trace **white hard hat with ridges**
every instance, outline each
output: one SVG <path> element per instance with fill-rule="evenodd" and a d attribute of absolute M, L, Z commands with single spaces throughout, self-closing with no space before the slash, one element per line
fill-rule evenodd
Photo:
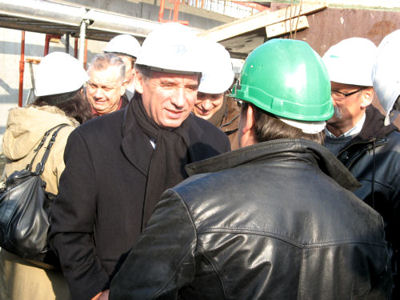
<path fill-rule="evenodd" d="M 109 53 L 117 53 L 130 56 L 137 58 L 140 52 L 141 48 L 140 44 L 136 38 L 128 34 L 121 34 L 123 35 L 118 35 L 114 37 L 109 41 L 104 49 L 104 52 Z"/>
<path fill-rule="evenodd" d="M 34 93 L 36 97 L 42 96 L 53 95 L 76 91 L 82 87 L 88 79 L 88 75 L 83 67 L 82 63 L 72 56 L 63 52 L 52 52 L 42 59 L 35 72 L 35 91 Z"/>
<path fill-rule="evenodd" d="M 386 112 L 387 116 L 391 111 L 395 102 L 400 94 L 400 30 L 397 30 L 384 37 L 378 47 L 378 55 L 374 66 L 372 78 L 374 88 L 381 103 Z"/>
<path fill-rule="evenodd" d="M 229 52 L 220 44 L 213 41 L 208 40 L 204 38 L 201 43 L 204 58 L 204 66 L 200 83 L 198 91 L 203 93 L 214 94 L 220 94 L 225 92 L 229 89 L 233 82 L 234 78 L 234 73 L 232 68 L 232 64 Z"/>
<path fill-rule="evenodd" d="M 331 81 L 345 84 L 363 86 L 372 86 L 372 82 L 371 78 L 372 70 L 376 57 L 377 49 L 376 45 L 371 41 L 369 39 L 357 37 L 345 39 L 329 48 L 327 52 L 323 55 L 323 60 L 327 68 L 329 75 Z"/>
<path fill-rule="evenodd" d="M 201 55 L 199 49 L 199 39 L 193 30 L 186 26 L 176 23 L 164 23 L 150 33 L 143 42 L 141 52 L 137 59 L 136 64 L 151 67 L 162 71 L 191 73 L 201 73 L 202 69 Z"/>

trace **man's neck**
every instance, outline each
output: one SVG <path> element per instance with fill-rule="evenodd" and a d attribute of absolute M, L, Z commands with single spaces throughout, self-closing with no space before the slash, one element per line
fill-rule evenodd
<path fill-rule="evenodd" d="M 352 120 L 352 122 L 347 124 L 341 124 L 335 123 L 327 124 L 326 129 L 332 134 L 337 137 L 343 136 L 356 135 L 360 132 L 365 121 L 365 113 L 359 117 L 357 120 Z"/>
<path fill-rule="evenodd" d="M 333 126 L 336 124 L 330 125 L 332 124 L 327 124 L 326 129 L 335 136 L 338 137 L 340 136 L 352 128 L 352 127 L 347 126 L 345 127 L 341 127 Z"/>

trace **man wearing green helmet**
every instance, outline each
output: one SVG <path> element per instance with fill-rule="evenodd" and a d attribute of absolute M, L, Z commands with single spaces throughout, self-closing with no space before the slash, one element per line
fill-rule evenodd
<path fill-rule="evenodd" d="M 243 103 L 239 128 L 241 149 L 186 166 L 191 177 L 164 193 L 153 214 L 144 233 L 111 283 L 110 299 L 339 299 L 386 299 L 390 293 L 389 255 L 386 247 L 381 216 L 345 188 L 356 188 L 358 183 L 327 149 L 321 146 L 325 123 L 333 114 L 329 78 L 321 59 L 306 42 L 276 39 L 265 43 L 254 50 L 246 60 L 239 80 L 233 89 L 232 96 Z"/>

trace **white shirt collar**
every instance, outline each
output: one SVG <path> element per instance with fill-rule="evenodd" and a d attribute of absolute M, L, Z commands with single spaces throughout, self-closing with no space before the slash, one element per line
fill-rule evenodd
<path fill-rule="evenodd" d="M 150 139 L 150 143 L 154 150 L 156 147 L 156 143 L 154 139 Z"/>
<path fill-rule="evenodd" d="M 332 133 L 326 128 L 325 129 L 325 134 L 331 138 L 341 138 L 345 137 L 354 136 L 358 135 L 361 131 L 365 122 L 366 116 L 365 114 L 364 114 L 361 119 L 357 122 L 355 126 L 346 132 L 340 135 L 341 136 L 336 136 Z"/>

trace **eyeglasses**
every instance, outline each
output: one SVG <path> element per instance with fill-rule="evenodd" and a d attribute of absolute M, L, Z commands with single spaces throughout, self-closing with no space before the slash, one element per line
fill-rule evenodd
<path fill-rule="evenodd" d="M 332 90 L 331 92 L 331 96 L 336 99 L 339 100 L 346 98 L 363 90 L 364 89 L 366 89 L 363 87 L 359 89 L 348 93 L 340 92 L 342 91 Z"/>

